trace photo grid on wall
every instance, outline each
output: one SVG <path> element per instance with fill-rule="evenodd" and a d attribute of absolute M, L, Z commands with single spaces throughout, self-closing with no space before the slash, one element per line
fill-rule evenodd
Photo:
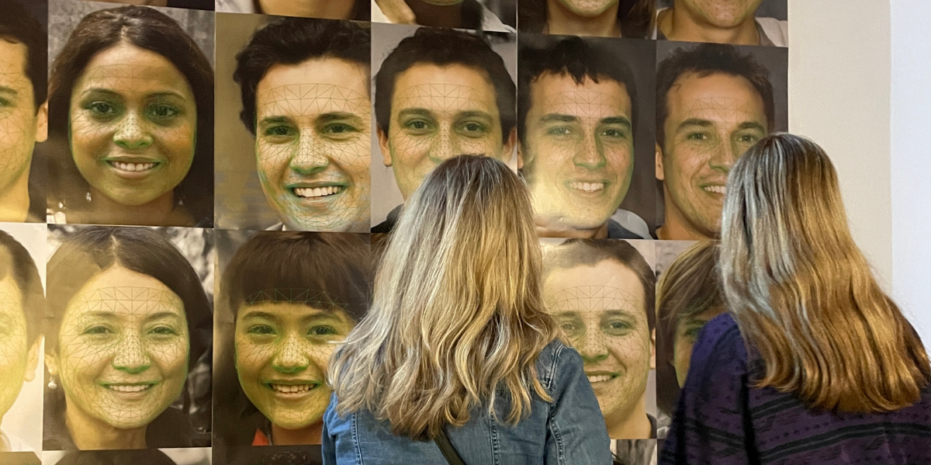
<path fill-rule="evenodd" d="M 608 429 L 615 464 L 656 464 L 699 331 L 725 307 L 713 278 L 714 253 L 728 171 L 743 152 L 770 133 L 788 130 L 788 29 L 786 0 L 458 0 L 0 0 L 0 330 L 0 464 L 322 464 L 323 417 L 330 400 L 328 358 L 370 310 L 378 258 L 401 216 L 402 207 L 437 165 L 460 154 L 497 158 L 519 174 L 529 192 L 543 255 L 544 303 L 581 359 Z"/>

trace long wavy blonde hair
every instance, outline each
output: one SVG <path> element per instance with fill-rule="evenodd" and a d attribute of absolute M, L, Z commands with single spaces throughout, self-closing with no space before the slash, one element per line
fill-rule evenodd
<path fill-rule="evenodd" d="M 482 405 L 496 421 L 494 405 L 502 387 L 511 405 L 505 421 L 515 424 L 529 413 L 533 393 L 552 401 L 538 380 L 535 363 L 539 353 L 559 335 L 557 325 L 545 311 L 541 293 L 541 254 L 533 221 L 529 196 L 520 179 L 502 163 L 487 157 L 461 156 L 442 162 L 426 179 L 407 202 L 385 250 L 376 275 L 373 307 L 337 350 L 330 362 L 330 379 L 339 401 L 337 410 L 341 415 L 367 408 L 380 420 L 388 420 L 394 434 L 417 438 L 434 438 L 445 424 L 461 426 L 469 420 L 472 409 Z"/>
<path fill-rule="evenodd" d="M 810 140 L 787 134 L 775 134 L 763 140 L 739 159 L 729 174 L 722 221 L 720 266 L 728 310 L 733 314 L 748 345 L 758 351 L 766 367 L 756 385 L 771 386 L 783 392 L 794 392 L 812 408 L 852 412 L 876 412 L 891 411 L 917 402 L 931 379 L 931 363 L 918 335 L 895 304 L 879 287 L 863 254 L 852 240 L 839 189 L 836 171 L 824 151 Z"/>

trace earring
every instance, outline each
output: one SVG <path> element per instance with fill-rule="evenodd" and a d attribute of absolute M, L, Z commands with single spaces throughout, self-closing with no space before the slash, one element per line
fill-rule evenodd
<path fill-rule="evenodd" d="M 92 196 L 90 192 L 88 191 L 86 194 L 86 201 L 88 202 L 92 202 Z"/>
<path fill-rule="evenodd" d="M 54 377 L 50 377 L 50 381 L 48 383 L 48 388 L 52 390 L 54 390 L 58 388 L 58 384 L 56 382 Z"/>

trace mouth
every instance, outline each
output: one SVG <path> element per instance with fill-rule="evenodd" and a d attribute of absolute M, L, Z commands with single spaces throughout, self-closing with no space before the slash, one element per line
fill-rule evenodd
<path fill-rule="evenodd" d="M 603 383 L 617 378 L 620 375 L 616 373 L 587 373 L 587 376 L 591 384 L 594 385 L 598 383 Z"/>
<path fill-rule="evenodd" d="M 305 394 L 313 390 L 319 386 L 319 383 L 293 384 L 266 383 L 266 386 L 276 393 L 288 395 L 298 395 Z"/>
<path fill-rule="evenodd" d="M 130 394 L 139 393 L 149 390 L 155 386 L 155 384 L 109 384 L 104 386 L 106 389 L 117 392 Z"/>
<path fill-rule="evenodd" d="M 721 195 L 726 195 L 726 185 L 707 185 L 702 187 L 703 190 L 710 193 Z"/>
<path fill-rule="evenodd" d="M 606 188 L 606 182 L 571 182 L 567 185 L 572 189 L 577 190 L 586 193 L 594 193 L 602 191 Z"/>
<path fill-rule="evenodd" d="M 331 186 L 313 187 L 294 187 L 290 189 L 295 196 L 304 199 L 324 199 L 328 197 L 336 196 L 346 190 L 346 186 L 336 185 L 329 185 Z"/>

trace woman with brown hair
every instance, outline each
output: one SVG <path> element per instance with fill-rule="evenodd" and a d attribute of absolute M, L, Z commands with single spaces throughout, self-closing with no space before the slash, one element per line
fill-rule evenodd
<path fill-rule="evenodd" d="M 325 414 L 322 449 L 325 463 L 401 463 L 438 463 L 458 457 L 468 464 L 610 464 L 609 440 L 596 396 L 584 373 L 581 356 L 559 339 L 560 332 L 554 319 L 546 313 L 541 292 L 541 253 L 534 225 L 529 196 L 520 179 L 506 165 L 489 157 L 461 156 L 447 160 L 435 168 L 407 202 L 389 241 L 376 274 L 372 308 L 330 359 L 330 377 L 335 393 Z"/>
<path fill-rule="evenodd" d="M 889 296 L 878 285 L 863 254 L 852 239 L 843 206 L 836 171 L 822 148 L 805 138 L 780 133 L 763 139 L 739 159 L 729 174 L 722 218 L 720 272 L 727 312 L 706 324 L 692 352 L 689 371 L 660 463 L 701 463 L 728 464 L 769 463 L 866 463 L 899 464 L 931 463 L 931 363 L 918 335 Z"/>

